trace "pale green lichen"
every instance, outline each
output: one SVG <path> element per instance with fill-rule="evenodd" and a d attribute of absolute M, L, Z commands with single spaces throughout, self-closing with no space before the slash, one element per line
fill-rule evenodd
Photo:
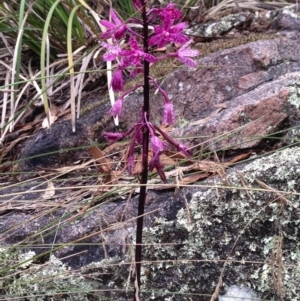
<path fill-rule="evenodd" d="M 37 254 L 33 251 L 29 251 L 25 253 L 22 253 L 18 254 L 18 259 L 21 264 L 20 263 L 20 268 L 24 268 L 24 269 L 28 267 L 32 264 L 33 260 L 33 259 L 36 255 Z"/>
<path fill-rule="evenodd" d="M 282 11 L 283 14 L 289 15 L 294 18 L 297 19 L 299 19 L 299 15 L 296 13 L 297 9 L 297 5 L 299 4 L 295 5 L 292 5 L 284 7 Z"/>
<path fill-rule="evenodd" d="M 35 252 L 31 251 L 24 253 L 14 252 L 8 254 L 7 249 L 0 253 L 1 295 L 4 295 L 15 300 L 38 301 L 50 300 L 51 301 L 81 301 L 88 300 L 89 292 L 93 290 L 93 281 L 87 281 L 81 274 L 73 272 L 58 259 L 54 255 L 50 255 L 49 260 L 44 264 L 34 264 Z"/>
<path fill-rule="evenodd" d="M 241 287 L 234 285 L 228 288 L 225 295 L 220 297 L 219 300 L 220 301 L 242 301 L 246 300 L 253 301 L 259 301 L 261 300 L 254 291 L 246 287 Z"/>
<path fill-rule="evenodd" d="M 153 260 L 152 264 L 147 266 L 151 271 L 143 285 L 144 290 L 153 290 L 152 299 L 161 296 L 172 297 L 176 300 L 190 300 L 192 294 L 212 294 L 218 281 L 224 263 L 217 260 L 228 260 L 224 273 L 223 280 L 227 285 L 238 284 L 246 285 L 256 290 L 262 298 L 277 299 L 279 292 L 274 289 L 274 281 L 282 281 L 284 300 L 299 300 L 300 280 L 300 265 L 299 226 L 300 222 L 299 203 L 299 195 L 292 192 L 300 192 L 300 148 L 290 148 L 256 160 L 239 172 L 232 171 L 227 178 L 233 189 L 216 188 L 199 191 L 193 195 L 189 205 L 189 210 L 191 222 L 188 222 L 186 209 L 182 209 L 178 213 L 176 221 L 158 220 L 155 227 L 147 229 L 145 237 L 147 243 L 156 243 L 160 246 L 147 247 L 145 254 L 148 260 Z M 275 261 L 273 268 L 271 263 L 277 253 L 284 266 L 281 271 L 280 264 Z M 264 183 L 275 191 L 263 191 L 265 187 L 258 183 Z M 166 262 L 155 263 L 158 259 Z M 162 243 L 175 243 L 167 246 Z M 282 238 L 282 247 L 278 247 Z M 247 185 L 248 191 L 242 190 Z M 177 295 L 184 291 L 185 295 Z M 172 278 L 172 282 L 167 281 Z M 272 269 L 274 274 L 272 278 Z"/>
<path fill-rule="evenodd" d="M 224 188 L 219 181 L 219 187 L 199 189 L 189 200 L 189 219 L 185 207 L 179 210 L 176 220 L 157 219 L 151 227 L 145 228 L 143 239 L 145 244 L 143 259 L 150 262 L 142 265 L 142 294 L 148 300 L 174 300 L 178 301 L 197 300 L 204 300 L 214 292 L 223 268 L 224 272 L 223 279 L 224 286 L 241 285 L 254 289 L 262 299 L 278 300 L 278 295 L 274 287 L 273 270 L 276 279 L 282 277 L 284 299 L 291 301 L 299 300 L 300 266 L 300 231 L 299 196 L 293 192 L 300 192 L 300 148 L 296 147 L 276 152 L 269 156 L 257 159 L 239 171 L 231 170 L 225 182 L 232 187 Z M 47 300 L 88 300 L 88 292 L 94 284 L 83 277 L 88 273 L 89 279 L 97 278 L 97 288 L 108 288 L 107 297 L 117 300 L 130 300 L 126 292 L 133 292 L 130 262 L 134 256 L 130 249 L 124 257 L 114 257 L 91 264 L 81 269 L 79 274 L 70 270 L 54 257 L 44 265 L 31 264 L 26 272 L 22 272 L 17 280 L 12 274 L 21 270 L 18 266 L 12 273 L 11 278 L 2 285 L 7 293 L 19 296 L 22 301 L 22 294 L 36 294 L 39 290 L 48 295 Z M 45 297 L 32 296 L 26 300 L 46 300 Z M 65 292 L 66 297 L 59 296 L 60 299 L 55 299 L 55 292 Z M 262 182 L 275 191 L 263 191 Z M 281 251 L 282 269 L 279 262 L 275 261 Z M 2 252 L 0 258 L 7 258 L 7 252 Z M 73 293 L 65 291 L 68 287 Z M 278 247 L 282 239 L 282 247 Z M 31 257 L 25 256 L 31 262 Z M 223 260 L 227 260 L 225 267 Z M 248 186 L 248 190 L 242 189 Z"/>
<path fill-rule="evenodd" d="M 290 87 L 290 92 L 287 100 L 288 100 L 289 103 L 295 106 L 296 109 L 299 109 L 300 107 L 300 79 L 298 79 L 298 80 L 294 86 Z"/>

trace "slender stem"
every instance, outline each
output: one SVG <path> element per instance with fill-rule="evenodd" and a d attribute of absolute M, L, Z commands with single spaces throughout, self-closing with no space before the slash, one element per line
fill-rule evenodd
<path fill-rule="evenodd" d="M 149 63 L 144 59 L 144 95 L 143 118 L 143 141 L 142 164 L 143 168 L 142 171 L 141 184 L 147 184 L 148 176 L 148 158 L 149 136 L 149 130 L 146 123 L 149 118 L 149 111 L 150 107 L 149 100 L 149 92 L 150 88 L 149 81 Z M 136 235 L 136 248 L 135 252 L 136 272 L 136 282 L 134 294 L 134 301 L 139 300 L 141 280 L 140 282 L 141 271 L 142 249 L 143 218 L 146 196 L 146 185 L 142 185 L 140 189 L 138 208 L 137 226 Z M 148 22 L 146 12 L 146 0 L 141 0 L 143 4 L 142 10 L 143 30 L 143 40 L 144 52 L 147 53 L 149 52 L 148 45 Z"/>

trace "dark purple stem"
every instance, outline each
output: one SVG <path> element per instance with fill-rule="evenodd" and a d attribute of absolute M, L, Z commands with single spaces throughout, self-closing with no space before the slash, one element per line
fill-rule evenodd
<path fill-rule="evenodd" d="M 140 281 L 141 273 L 142 247 L 143 220 L 143 219 L 146 196 L 146 186 L 148 178 L 148 159 L 149 137 L 149 130 L 147 126 L 147 122 L 149 119 L 149 92 L 150 88 L 149 79 L 149 63 L 144 59 L 144 95 L 143 118 L 143 139 L 142 162 L 142 168 L 141 184 L 138 205 L 137 229 L 136 232 L 136 248 L 135 253 L 136 271 L 136 283 L 134 291 L 134 301 L 136 301 L 139 299 L 140 291 L 141 279 Z M 142 5 L 143 5 L 141 10 L 143 25 L 143 40 L 144 52 L 147 53 L 149 52 L 148 45 L 148 24 L 146 6 L 146 0 L 141 0 Z"/>

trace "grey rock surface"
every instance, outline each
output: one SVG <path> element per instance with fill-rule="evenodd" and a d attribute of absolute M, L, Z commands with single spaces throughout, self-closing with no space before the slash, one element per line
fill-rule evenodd
<path fill-rule="evenodd" d="M 207 22 L 201 22 L 194 24 L 192 24 L 184 31 L 188 34 L 200 38 L 210 38 L 219 37 L 240 28 L 253 31 L 265 31 L 269 29 L 280 31 L 289 30 L 299 30 L 300 19 L 299 14 L 300 8 L 299 4 L 290 5 L 276 10 L 267 10 L 268 8 L 272 8 L 272 3 L 264 2 L 255 2 L 252 7 L 257 10 L 254 12 L 244 11 L 234 14 L 227 15 L 217 20 L 212 19 Z M 262 12 L 258 10 L 262 8 Z"/>
<path fill-rule="evenodd" d="M 299 300 L 300 266 L 300 234 L 299 230 L 300 216 L 300 147 L 295 147 L 277 151 L 271 155 L 255 159 L 241 169 L 232 169 L 222 178 L 216 178 L 190 188 L 182 188 L 175 196 L 173 191 L 167 192 L 150 192 L 146 208 L 144 242 L 142 290 L 146 300 L 209 300 L 211 295 L 218 289 L 219 293 L 223 293 L 223 286 L 217 286 L 220 282 L 227 286 L 237 284 L 246 285 L 258 292 L 262 299 L 276 299 L 282 296 L 288 300 Z M 0 238 L 1 244 L 10 245 L 21 242 L 23 252 L 31 250 L 28 244 L 33 245 L 36 253 L 49 251 L 71 268 L 70 278 L 80 270 L 80 275 L 89 283 L 88 279 L 97 276 L 97 281 L 89 284 L 101 290 L 105 289 L 109 291 L 102 294 L 115 300 L 131 300 L 132 286 L 130 280 L 130 265 L 132 261 L 135 223 L 134 219 L 137 209 L 137 197 L 131 199 L 103 204 L 74 220 L 69 218 L 73 211 L 69 209 L 57 209 L 31 221 L 25 213 L 12 213 L 1 218 L 0 227 L 2 231 Z M 52 243 L 59 247 L 53 250 Z M 124 293 L 128 287 L 128 294 Z"/>
<path fill-rule="evenodd" d="M 221 148 L 226 149 L 243 149 L 259 145 L 264 137 L 291 126 L 299 125 L 295 118 L 289 125 L 289 117 L 294 111 L 294 102 L 289 99 L 298 99 L 298 81 L 300 70 L 300 36 L 298 31 L 290 31 L 288 35 L 280 35 L 276 38 L 269 40 L 261 40 L 232 48 L 215 52 L 198 60 L 196 69 L 183 67 L 182 66 L 161 80 L 162 86 L 167 92 L 174 105 L 177 123 L 173 128 L 170 134 L 176 137 L 187 137 L 184 141 L 187 145 L 213 151 Z M 72 133 L 69 120 L 59 122 L 53 125 L 52 130 L 45 130 L 26 142 L 22 147 L 20 169 L 25 171 L 62 165 L 62 163 L 79 160 L 80 154 L 74 155 L 66 150 L 87 147 L 95 142 L 103 142 L 103 132 L 113 130 L 112 120 L 107 114 L 110 105 L 105 103 L 89 113 L 81 117 L 77 122 L 77 133 Z M 141 93 L 134 93 L 125 99 L 123 113 L 121 121 L 121 131 L 125 131 L 132 127 L 140 117 L 143 97 Z M 151 121 L 157 125 L 161 125 L 163 106 L 162 96 L 158 94 L 152 88 L 151 97 Z M 101 100 L 96 98 L 96 102 Z M 53 153 L 45 156 L 49 152 Z"/>
<path fill-rule="evenodd" d="M 289 117 L 294 111 L 294 104 L 290 99 L 294 96 L 297 88 L 300 71 L 300 37 L 298 32 L 291 32 L 290 36 L 279 36 L 275 39 L 258 41 L 216 52 L 198 60 L 198 68 L 179 68 L 166 78 L 161 86 L 166 90 L 174 105 L 177 121 L 170 134 L 176 137 L 186 137 L 184 142 L 191 146 L 198 146 L 209 150 L 228 149 L 242 149 L 257 146 L 265 136 L 276 132 L 289 126 Z M 123 118 L 125 127 L 130 128 L 139 116 L 139 109 L 141 105 L 141 95 L 133 94 L 127 98 L 124 104 L 125 108 Z M 159 96 L 155 95 L 151 99 L 153 106 L 151 120 L 155 123 L 160 124 L 162 113 L 162 102 Z M 293 126 L 298 125 L 295 118 Z"/>

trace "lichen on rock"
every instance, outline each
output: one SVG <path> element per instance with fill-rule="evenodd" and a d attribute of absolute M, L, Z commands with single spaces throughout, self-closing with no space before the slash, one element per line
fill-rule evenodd
<path fill-rule="evenodd" d="M 224 268 L 222 279 L 224 285 L 240 285 L 247 286 L 257 291 L 263 299 L 277 298 L 282 295 L 285 300 L 299 300 L 300 266 L 300 249 L 299 245 L 300 235 L 299 229 L 300 219 L 299 207 L 300 175 L 300 147 L 279 151 L 269 156 L 263 157 L 254 161 L 241 170 L 232 170 L 227 177 L 225 185 L 221 182 L 208 189 L 202 189 L 194 193 L 189 204 L 189 219 L 185 208 L 180 210 L 177 216 L 177 220 L 169 221 L 159 220 L 156 226 L 146 230 L 146 242 L 154 245 L 146 248 L 145 253 L 146 259 L 154 261 L 150 264 L 143 266 L 151 271 L 144 277 L 144 291 L 151 291 L 154 299 L 160 295 L 171 296 L 176 300 L 190 300 L 191 296 L 211 295 L 214 291 Z"/>
<path fill-rule="evenodd" d="M 47 300 L 56 301 L 78 301 L 91 300 L 89 296 L 94 287 L 93 281 L 88 281 L 81 275 L 75 271 L 72 271 L 52 254 L 46 264 L 37 264 L 33 262 L 36 259 L 34 250 L 25 253 L 15 252 L 8 254 L 6 249 L 0 250 L 0 258 L 1 290 L 0 288 L 1 295 L 5 295 L 7 299 L 33 301 L 42 301 Z M 14 263 L 14 268 L 11 267 L 12 263 Z"/>
<path fill-rule="evenodd" d="M 142 293 L 144 300 L 174 300 L 179 301 L 194 300 L 205 301 L 210 299 L 222 279 L 222 285 L 218 287 L 221 295 L 225 293 L 225 289 L 234 285 L 248 288 L 255 291 L 258 298 L 276 300 L 282 296 L 285 300 L 294 301 L 299 300 L 300 266 L 299 228 L 300 220 L 299 208 L 300 204 L 300 146 L 281 150 L 260 158 L 254 158 L 251 163 L 231 169 L 225 177 L 206 182 L 203 186 L 188 188 L 188 207 L 180 207 L 176 217 L 172 218 L 158 218 L 151 224 L 146 225 L 144 235 L 144 249 L 142 271 Z M 11 278 L 3 287 L 9 287 L 9 293 L 21 297 L 26 295 L 28 300 L 45 300 L 46 294 L 54 300 L 92 300 L 89 293 L 95 288 L 101 291 L 106 290 L 103 294 L 104 298 L 112 298 L 119 301 L 132 299 L 132 277 L 130 265 L 134 257 L 128 249 L 125 254 L 103 259 L 81 268 L 80 272 L 72 271 L 52 255 L 48 264 L 42 265 L 31 264 L 27 270 L 23 270 L 18 279 Z M 55 299 L 59 291 L 66 295 L 59 295 L 59 299 Z M 42 292 L 43 296 L 38 299 L 37 292 Z M 97 279 L 96 283 L 89 279 Z M 31 292 L 30 298 L 27 291 Z"/>

